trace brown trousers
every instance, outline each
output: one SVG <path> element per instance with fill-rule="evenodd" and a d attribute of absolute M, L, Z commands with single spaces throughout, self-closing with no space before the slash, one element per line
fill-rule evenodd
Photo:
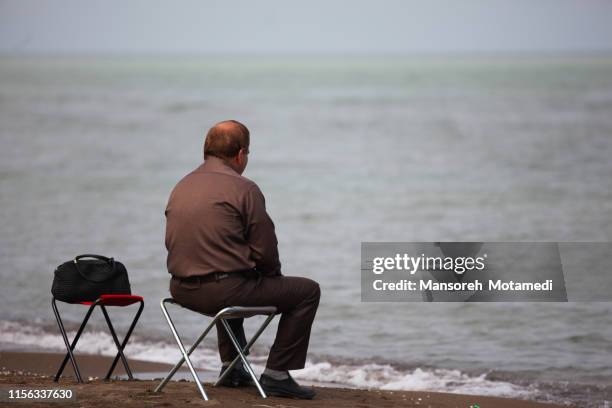
<path fill-rule="evenodd" d="M 260 279 L 246 277 L 240 274 L 233 274 L 228 278 L 210 282 L 188 281 L 172 278 L 170 284 L 170 291 L 174 299 L 183 306 L 195 311 L 212 316 L 225 307 L 234 306 L 276 306 L 281 315 L 276 336 L 267 361 L 267 368 L 278 370 L 292 370 L 304 368 L 312 324 L 319 304 L 320 290 L 318 283 L 310 279 L 299 277 L 276 276 L 272 277 L 264 276 Z M 217 328 L 219 353 L 222 362 L 231 362 L 237 354 L 229 337 L 219 322 Z M 232 319 L 227 321 L 242 345 L 246 344 L 244 332 L 242 325 L 243 319 Z"/>

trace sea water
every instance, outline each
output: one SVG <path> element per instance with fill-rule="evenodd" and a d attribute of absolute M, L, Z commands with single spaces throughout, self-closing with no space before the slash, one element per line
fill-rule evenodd
<path fill-rule="evenodd" d="M 0 59 L 0 344 L 3 349 L 63 349 L 50 307 L 50 288 L 55 266 L 81 253 L 102 253 L 126 263 L 134 292 L 145 297 L 147 306 L 126 353 L 133 358 L 174 362 L 179 356 L 157 303 L 168 294 L 169 276 L 165 268 L 164 207 L 174 183 L 201 163 L 204 132 L 215 122 L 233 117 L 251 129 L 252 145 L 246 176 L 259 183 L 277 230 L 284 274 L 315 278 L 322 286 L 322 300 L 312 332 L 308 366 L 295 377 L 347 386 L 410 390 L 417 389 L 520 397 L 599 406 L 612 396 L 612 305 L 608 303 L 528 304 L 360 303 L 360 242 L 365 241 L 611 241 L 612 225 L 612 58 L 603 56 L 322 57 L 4 57 Z M 99 315 L 79 345 L 82 351 L 113 355 L 113 346 Z M 200 316 L 184 313 L 175 319 L 186 342 L 198 335 L 204 324 Z M 194 357 L 200 368 L 218 371 L 213 335 Z M 268 329 L 252 354 L 261 369 L 275 330 Z M 69 328 L 75 329 L 85 310 L 60 304 Z M 118 327 L 132 318 L 126 310 L 111 311 Z"/>

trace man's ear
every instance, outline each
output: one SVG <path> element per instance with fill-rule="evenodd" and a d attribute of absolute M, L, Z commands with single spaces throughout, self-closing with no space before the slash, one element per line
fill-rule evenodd
<path fill-rule="evenodd" d="M 237 156 L 236 157 L 237 161 L 240 157 L 241 160 L 243 160 L 247 154 L 245 153 L 245 149 L 243 148 L 242 147 L 239 151 Z"/>

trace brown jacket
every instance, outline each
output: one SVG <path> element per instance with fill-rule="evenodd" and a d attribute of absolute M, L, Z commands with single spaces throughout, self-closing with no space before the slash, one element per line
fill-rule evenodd
<path fill-rule="evenodd" d="M 165 241 L 168 252 L 167 261 L 168 271 L 174 276 L 182 278 L 209 274 L 215 272 L 239 272 L 255 269 L 265 275 L 280 275 L 281 271 L 274 225 L 267 213 L 263 194 L 254 182 L 240 175 L 219 158 L 209 156 L 203 164 L 182 179 L 175 187 L 170 196 L 165 213 L 167 219 Z"/>

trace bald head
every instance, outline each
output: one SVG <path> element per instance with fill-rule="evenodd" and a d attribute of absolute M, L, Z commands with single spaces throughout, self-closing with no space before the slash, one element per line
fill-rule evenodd
<path fill-rule="evenodd" d="M 248 152 L 250 141 L 250 133 L 246 126 L 239 122 L 234 120 L 227 120 L 216 124 L 208 131 L 204 145 L 204 160 L 209 156 L 214 156 L 224 160 L 228 160 L 236 157 L 242 148 Z"/>

